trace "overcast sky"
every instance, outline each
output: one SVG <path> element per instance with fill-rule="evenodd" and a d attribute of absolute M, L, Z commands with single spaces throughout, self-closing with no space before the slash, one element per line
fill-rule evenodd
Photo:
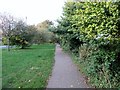
<path fill-rule="evenodd" d="M 27 18 L 27 23 L 30 24 L 36 24 L 41 22 L 47 19 L 54 21 L 55 20 L 59 18 L 62 14 L 62 7 L 64 6 L 64 2 L 67 0 L 0 0 L 0 11 L 1 13 L 6 12 L 16 17 L 17 17 L 21 18 L 20 17 L 25 19 L 26 16 Z"/>

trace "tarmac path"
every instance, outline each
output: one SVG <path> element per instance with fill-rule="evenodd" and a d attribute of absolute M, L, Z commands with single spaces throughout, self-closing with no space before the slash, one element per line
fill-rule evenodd
<path fill-rule="evenodd" d="M 90 87 L 86 84 L 85 80 L 82 75 L 79 71 L 76 66 L 72 61 L 69 55 L 63 52 L 61 48 L 60 49 L 60 45 L 57 44 L 56 46 L 55 57 L 55 64 L 53 68 L 52 75 L 49 80 L 48 83 L 47 88 L 88 88 Z"/>

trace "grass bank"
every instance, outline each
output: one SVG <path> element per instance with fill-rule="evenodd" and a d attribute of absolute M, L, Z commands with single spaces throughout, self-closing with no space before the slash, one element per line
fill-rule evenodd
<path fill-rule="evenodd" d="M 43 44 L 41 45 L 34 45 L 27 49 L 14 49 L 9 52 L 7 50 L 3 50 L 2 53 L 2 74 L 3 78 L 2 83 L 3 83 L 2 87 L 5 88 L 45 88 L 47 84 L 47 80 L 48 80 L 50 73 L 51 75 L 52 68 L 54 61 L 54 57 L 55 45 L 53 44 Z"/>

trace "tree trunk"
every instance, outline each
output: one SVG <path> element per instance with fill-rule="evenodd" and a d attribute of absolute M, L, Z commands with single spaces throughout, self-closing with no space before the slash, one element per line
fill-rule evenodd
<path fill-rule="evenodd" d="M 25 48 L 24 44 L 22 44 L 21 49 L 24 49 Z"/>
<path fill-rule="evenodd" d="M 10 51 L 10 38 L 8 36 L 8 51 Z"/>
<path fill-rule="evenodd" d="M 24 49 L 24 46 L 22 46 L 21 49 Z"/>

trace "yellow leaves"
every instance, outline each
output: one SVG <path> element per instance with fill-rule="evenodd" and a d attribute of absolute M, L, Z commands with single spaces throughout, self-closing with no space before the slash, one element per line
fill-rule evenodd
<path fill-rule="evenodd" d="M 68 31 L 73 31 L 73 33 L 77 33 L 77 32 L 79 33 L 77 37 L 81 37 L 80 41 L 81 39 L 85 40 L 87 39 L 89 40 L 97 38 L 97 37 L 102 39 L 112 38 L 109 34 L 115 36 L 115 35 L 117 32 L 116 20 L 118 16 L 117 16 L 118 14 L 117 5 L 113 5 L 115 4 L 111 2 L 99 2 L 101 3 L 93 2 L 86 2 L 82 3 L 80 2 L 78 3 L 79 2 L 72 4 L 68 6 L 65 7 L 67 8 L 76 7 L 71 11 L 69 9 L 69 11 L 75 13 L 72 15 L 68 15 L 68 13 L 66 17 L 67 19 L 69 18 L 68 22 L 70 22 L 69 28 L 68 28 L 64 26 L 63 27 L 67 28 Z M 113 8 L 114 7 L 116 8 Z M 107 35 L 109 36 L 106 36 Z"/>

